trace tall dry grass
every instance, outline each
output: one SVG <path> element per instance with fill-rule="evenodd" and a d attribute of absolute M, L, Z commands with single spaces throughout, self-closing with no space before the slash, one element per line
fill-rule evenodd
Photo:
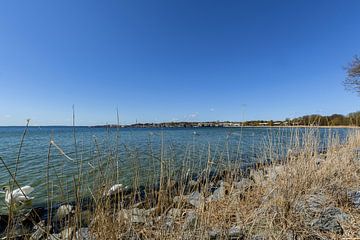
<path fill-rule="evenodd" d="M 342 143 L 339 137 L 329 134 L 325 153 L 318 150 L 321 145 L 318 129 L 309 129 L 299 138 L 299 133 L 295 133 L 291 143 L 293 150 L 288 152 L 285 159 L 280 162 L 277 154 L 285 149 L 264 148 L 264 155 L 274 157 L 270 164 L 259 165 L 257 169 L 250 170 L 250 175 L 244 178 L 244 173 L 232 168 L 230 163 L 223 161 L 220 165 L 226 165 L 226 169 L 215 179 L 209 177 L 212 161 L 209 155 L 202 181 L 198 181 L 194 187 L 186 192 L 181 184 L 174 189 L 170 184 L 160 184 L 160 190 L 155 194 L 156 198 L 149 202 L 154 201 L 158 204 L 141 204 L 136 207 L 145 209 L 143 215 L 147 220 L 143 223 L 135 223 L 121 209 L 114 212 L 112 207 L 106 205 L 98 206 L 95 211 L 93 224 L 91 228 L 94 234 L 100 239 L 125 239 L 129 238 L 140 239 L 208 239 L 212 237 L 219 239 L 224 239 L 230 237 L 229 229 L 233 228 L 238 229 L 238 233 L 235 237 L 242 239 L 250 239 L 258 237 L 258 239 L 331 239 L 360 237 L 360 211 L 350 203 L 348 192 L 360 189 L 360 161 L 355 150 L 360 147 L 360 132 L 356 130 L 352 131 Z M 342 232 L 326 231 L 316 228 L 312 222 L 327 207 L 333 207 L 339 209 L 349 216 L 347 220 L 341 223 Z M 193 191 L 199 191 L 202 197 L 200 206 L 195 208 L 184 201 L 172 202 L 174 195 L 183 196 Z M 205 200 L 213 194 L 212 186 L 219 187 L 218 178 L 222 178 L 225 194 L 220 200 L 214 201 Z M 197 214 L 192 227 L 188 227 L 189 214 Z M 312 209 L 307 204 L 320 204 L 317 209 Z M 160 170 L 162 179 L 169 176 Z M 173 222 L 171 226 L 166 225 L 170 217 Z M 210 233 L 216 231 L 216 237 Z M 130 204 L 130 209 L 135 207 Z"/>

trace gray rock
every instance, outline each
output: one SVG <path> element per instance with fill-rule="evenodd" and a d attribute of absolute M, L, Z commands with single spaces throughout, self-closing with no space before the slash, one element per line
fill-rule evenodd
<path fill-rule="evenodd" d="M 168 211 L 167 216 L 169 216 L 173 218 L 177 218 L 181 216 L 182 214 L 182 210 L 177 208 L 172 208 Z"/>
<path fill-rule="evenodd" d="M 61 239 L 61 234 L 53 234 L 49 235 L 46 239 L 47 240 L 61 240 L 62 238 Z"/>
<path fill-rule="evenodd" d="M 204 197 L 197 191 L 195 191 L 188 195 L 176 196 L 173 198 L 173 202 L 176 204 L 178 204 L 182 202 L 185 202 L 197 208 L 201 206 L 204 201 Z"/>
<path fill-rule="evenodd" d="M 237 226 L 233 226 L 229 229 L 228 233 L 229 239 L 239 239 L 244 237 L 244 234 L 241 228 L 242 227 Z"/>
<path fill-rule="evenodd" d="M 47 226 L 45 225 L 45 221 L 41 221 L 36 225 L 34 227 L 35 232 L 30 236 L 30 240 L 39 240 L 48 233 L 50 232 L 51 228 L 50 224 L 49 226 Z"/>
<path fill-rule="evenodd" d="M 173 198 L 173 202 L 176 204 L 180 203 L 182 199 L 182 197 L 180 196 L 176 196 Z"/>
<path fill-rule="evenodd" d="M 255 235 L 251 237 L 251 240 L 266 240 L 269 238 L 264 237 L 266 236 L 260 235 Z"/>
<path fill-rule="evenodd" d="M 118 220 L 128 222 L 139 224 L 143 224 L 146 223 L 146 211 L 145 209 L 133 208 L 135 209 L 126 210 L 128 209 L 123 209 L 118 212 Z"/>
<path fill-rule="evenodd" d="M 218 201 L 224 198 L 226 194 L 225 194 L 226 192 L 224 184 L 224 182 L 221 182 L 220 185 L 220 187 L 215 190 L 211 196 L 206 199 L 209 201 Z"/>
<path fill-rule="evenodd" d="M 170 217 L 166 216 L 164 220 L 164 229 L 167 231 L 171 231 L 173 229 L 174 225 L 174 219 Z"/>
<path fill-rule="evenodd" d="M 197 208 L 199 208 L 204 202 L 204 197 L 198 192 L 195 192 L 191 193 L 191 194 L 187 196 L 187 202 Z"/>
<path fill-rule="evenodd" d="M 348 215 L 342 212 L 341 209 L 331 206 L 331 202 L 329 200 L 325 195 L 319 193 L 307 196 L 302 200 L 295 204 L 295 210 L 300 213 L 301 213 L 304 218 L 305 224 L 311 227 L 316 230 L 340 234 L 344 233 L 340 222 L 348 220 Z"/>
<path fill-rule="evenodd" d="M 343 213 L 339 208 L 334 207 L 330 207 L 323 210 L 318 218 L 314 219 L 311 223 L 311 226 L 315 229 L 320 230 L 326 232 L 331 232 L 339 234 L 343 234 L 343 230 L 340 223 L 347 220 L 349 218 L 347 214 Z"/>
<path fill-rule="evenodd" d="M 133 208 L 141 208 L 143 206 L 143 202 L 139 202 L 134 204 L 130 207 Z"/>
<path fill-rule="evenodd" d="M 146 222 L 146 218 L 145 217 L 146 213 L 144 209 L 141 209 L 135 208 L 131 210 L 131 219 L 132 223 L 144 223 Z"/>
<path fill-rule="evenodd" d="M 80 228 L 75 234 L 75 239 L 80 240 L 94 240 L 96 239 L 90 232 L 88 228 Z"/>
<path fill-rule="evenodd" d="M 155 214 L 156 210 L 156 208 L 152 208 L 144 210 L 144 212 L 145 216 L 150 216 Z"/>
<path fill-rule="evenodd" d="M 176 208 L 171 208 L 173 209 L 170 209 L 164 219 L 164 228 L 168 231 L 172 230 L 174 225 L 175 219 L 181 216 L 182 215 L 182 211 L 180 209 Z"/>
<path fill-rule="evenodd" d="M 360 191 L 351 191 L 349 192 L 348 193 L 348 198 L 352 204 L 355 208 L 360 208 Z"/>
<path fill-rule="evenodd" d="M 221 230 L 217 228 L 212 228 L 214 229 L 211 229 L 208 231 L 209 239 L 213 240 L 220 239 L 221 235 Z"/>
<path fill-rule="evenodd" d="M 187 212 L 187 213 L 183 227 L 184 230 L 191 230 L 195 228 L 196 227 L 197 219 L 198 221 L 198 216 L 196 212 L 194 211 L 191 211 Z"/>
<path fill-rule="evenodd" d="M 294 232 L 294 231 L 289 230 L 285 232 L 283 238 L 287 240 L 300 240 L 296 235 Z"/>
<path fill-rule="evenodd" d="M 245 191 L 249 189 L 250 189 L 254 182 L 251 180 L 247 178 L 242 178 L 241 180 L 237 182 L 233 182 L 233 184 L 234 188 L 241 191 Z"/>
<path fill-rule="evenodd" d="M 312 217 L 319 214 L 324 208 L 328 206 L 329 202 L 328 198 L 324 195 L 322 193 L 318 193 L 316 194 L 308 195 L 296 203 L 295 204 L 295 211 L 303 213 L 306 216 Z"/>

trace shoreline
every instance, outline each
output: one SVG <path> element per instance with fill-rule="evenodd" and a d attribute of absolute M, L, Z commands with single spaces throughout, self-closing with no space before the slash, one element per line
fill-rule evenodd
<path fill-rule="evenodd" d="M 123 125 L 119 126 L 111 125 L 89 125 L 87 126 L 75 126 L 75 128 L 117 128 L 122 129 L 131 128 L 135 129 L 137 128 L 152 129 L 156 128 L 163 129 L 173 129 L 177 128 L 192 129 L 198 129 L 221 128 L 349 128 L 353 129 L 360 128 L 360 126 L 350 125 L 337 125 L 320 126 L 298 125 L 275 125 L 271 126 L 267 125 L 260 125 L 262 126 L 256 125 L 234 126 L 186 126 L 188 127 L 180 126 L 172 126 L 164 127 L 150 126 L 146 126 L 138 127 L 140 126 Z M 66 125 L 32 125 L 27 128 L 74 128 L 74 126 Z M 0 128 L 25 128 L 25 125 L 6 125 L 8 126 L 2 125 Z"/>

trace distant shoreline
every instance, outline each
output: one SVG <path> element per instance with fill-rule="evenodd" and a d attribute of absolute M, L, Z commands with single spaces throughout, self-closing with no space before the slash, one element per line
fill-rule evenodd
<path fill-rule="evenodd" d="M 127 125 L 123 126 L 107 125 L 102 125 L 100 126 L 89 126 L 92 128 L 142 128 L 146 129 L 155 128 L 164 129 L 164 128 L 168 129 L 177 128 L 200 129 L 209 128 L 352 128 L 360 128 L 359 126 L 337 125 L 339 126 L 319 126 L 299 125 L 295 125 L 291 126 L 287 125 L 268 126 L 269 125 L 261 126 L 255 126 L 257 125 L 252 126 L 248 125 L 244 126 L 155 126 L 151 125 L 147 126 L 137 126 Z"/>
<path fill-rule="evenodd" d="M 96 125 L 94 126 L 76 126 L 74 127 L 77 128 L 121 128 L 119 129 L 126 128 L 142 128 L 146 129 L 155 128 L 164 129 L 164 128 L 168 129 L 177 128 L 198 129 L 211 128 L 352 128 L 350 129 L 360 128 L 360 126 L 350 126 L 346 125 L 330 126 L 319 126 L 299 125 L 293 125 L 291 126 L 287 125 L 267 126 L 269 125 L 261 126 L 253 126 L 249 125 L 243 126 L 186 126 L 188 127 L 180 126 L 170 126 L 166 127 L 162 126 L 163 127 L 153 126 L 143 126 L 141 127 L 129 125 L 116 126 L 114 125 Z M 74 126 L 64 125 L 63 126 L 59 125 L 54 126 L 52 125 L 47 125 L 43 126 L 29 126 L 29 128 L 73 128 Z M 24 128 L 27 126 L 0 126 L 0 128 Z"/>
<path fill-rule="evenodd" d="M 296 125 L 292 126 L 241 126 L 244 128 L 248 127 L 263 128 L 360 128 L 359 126 L 349 126 L 345 125 L 333 126 L 318 126 L 300 125 Z"/>

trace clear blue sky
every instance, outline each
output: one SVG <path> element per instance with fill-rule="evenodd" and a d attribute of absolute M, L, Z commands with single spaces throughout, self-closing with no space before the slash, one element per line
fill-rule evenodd
<path fill-rule="evenodd" d="M 280 119 L 314 113 L 322 114 L 345 113 L 359 110 L 360 96 L 345 91 L 341 83 L 345 76 L 344 67 L 355 54 L 360 54 L 360 0 L 319 1 L 268 1 L 223 1 L 199 0 L 160 1 L 136 0 L 92 1 L 88 0 L 66 1 L 23 1 L 3 0 L 0 4 L 0 125 L 23 125 L 26 118 L 31 118 L 33 125 L 71 124 L 72 105 L 75 104 L 78 125 L 89 125 L 115 122 L 117 106 L 121 123 L 170 121 L 175 120 L 227 120 Z"/>

